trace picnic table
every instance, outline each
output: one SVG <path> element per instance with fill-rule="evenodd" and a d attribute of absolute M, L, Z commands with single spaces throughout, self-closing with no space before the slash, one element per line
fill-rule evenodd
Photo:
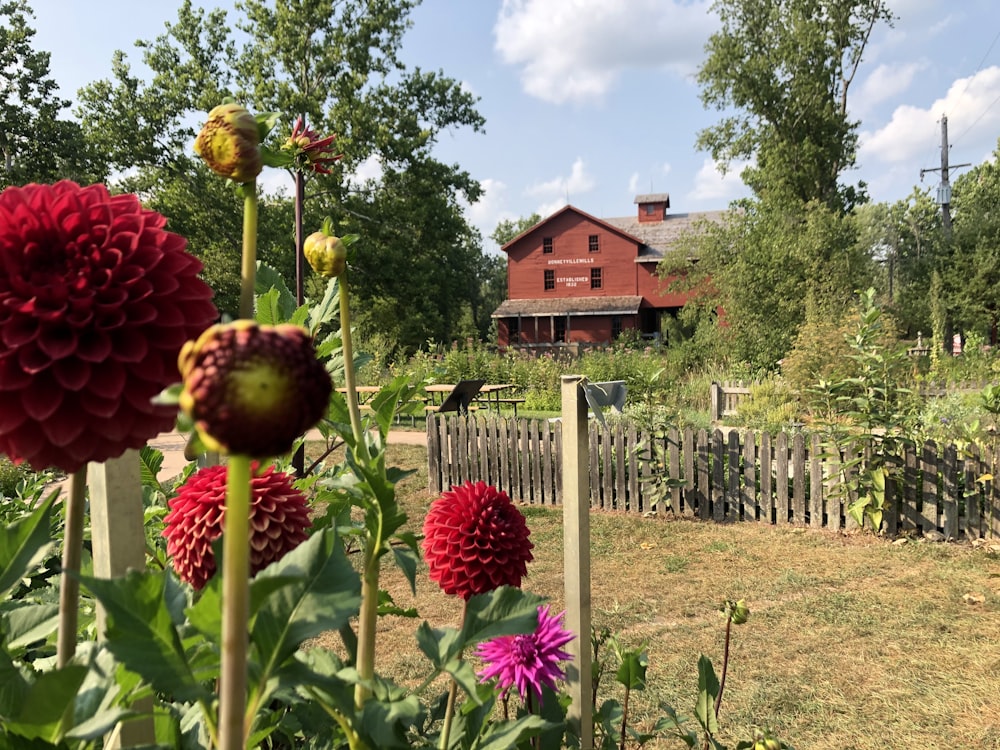
<path fill-rule="evenodd" d="M 504 397 L 503 393 L 517 386 L 511 383 L 488 384 L 480 380 L 467 380 L 457 384 L 446 384 L 442 383 L 432 384 L 425 387 L 430 399 L 427 410 L 440 411 L 456 410 L 462 412 L 467 411 L 479 404 L 483 405 L 499 414 L 502 406 L 506 405 L 512 407 L 516 418 L 517 405 L 524 403 L 525 398 Z M 457 397 L 454 408 L 443 408 L 453 393 L 461 387 L 464 395 Z M 478 383 L 478 388 L 474 385 Z"/>

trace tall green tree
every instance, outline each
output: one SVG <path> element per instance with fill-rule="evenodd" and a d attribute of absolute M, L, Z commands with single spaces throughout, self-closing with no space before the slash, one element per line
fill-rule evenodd
<path fill-rule="evenodd" d="M 229 95 L 255 111 L 276 111 L 285 116 L 274 137 L 277 146 L 289 135 L 293 119 L 301 114 L 318 133 L 336 133 L 343 158 L 327 175 L 311 175 L 306 191 L 305 224 L 317 229 L 325 216 L 332 216 L 340 232 L 360 234 L 353 263 L 357 272 L 358 326 L 398 335 L 404 348 L 416 348 L 429 338 L 445 341 L 470 302 L 482 250 L 478 236 L 464 220 L 461 203 L 476 201 L 480 185 L 457 165 L 444 164 L 434 157 L 434 145 L 444 130 L 463 127 L 482 129 L 474 98 L 442 73 L 407 68 L 398 55 L 414 3 L 410 0 L 241 0 L 234 31 L 225 12 L 197 9 L 187 0 L 162 36 L 138 44 L 152 79 L 144 82 L 133 75 L 123 53 L 116 54 L 112 80 L 96 82 L 82 94 L 83 120 L 88 133 L 113 155 L 118 166 L 138 165 L 145 174 L 153 201 L 164 192 L 197 194 L 200 186 L 189 156 L 195 128 L 207 110 Z M 265 240 L 274 243 L 272 254 L 292 256 L 292 230 L 282 211 L 261 212 L 261 253 L 266 256 Z M 171 227 L 189 237 L 193 248 L 224 243 L 213 222 L 198 209 Z M 239 252 L 238 234 L 229 238 L 234 256 Z"/>
<path fill-rule="evenodd" d="M 939 208 L 926 190 L 915 189 L 906 199 L 892 203 L 868 204 L 857 209 L 859 250 L 871 256 L 880 268 L 878 288 L 886 300 L 885 309 L 890 312 L 900 327 L 900 333 L 908 337 L 916 337 L 919 332 L 929 337 L 932 327 L 930 293 L 932 273 L 946 258 L 948 251 L 943 231 Z"/>
<path fill-rule="evenodd" d="M 847 210 L 863 198 L 863 186 L 842 186 L 842 175 L 855 164 L 858 123 L 848 118 L 848 92 L 858 72 L 872 33 L 880 23 L 891 23 L 893 17 L 885 0 L 717 0 L 712 9 L 719 14 L 722 28 L 708 39 L 706 59 L 697 76 L 705 106 L 732 113 L 699 134 L 697 145 L 725 166 L 736 160 L 750 160 L 741 177 L 758 198 L 780 203 L 819 201 L 835 210 Z"/>
<path fill-rule="evenodd" d="M 536 212 L 526 217 L 520 217 L 516 219 L 504 219 L 499 222 L 490 236 L 497 245 L 502 246 L 509 242 L 520 234 L 534 226 L 540 222 L 543 218 Z"/>
<path fill-rule="evenodd" d="M 36 31 L 29 25 L 34 16 L 26 0 L 11 0 L 0 3 L 0 187 L 36 182 L 49 182 L 64 178 L 84 183 L 98 179 L 102 170 L 83 140 L 80 126 L 75 122 L 60 118 L 60 114 L 70 103 L 57 95 L 58 85 L 50 76 L 50 53 L 35 49 L 33 42 Z"/>
<path fill-rule="evenodd" d="M 712 291 L 706 307 L 722 307 L 727 328 L 719 331 L 731 353 L 757 367 L 772 368 L 788 350 L 805 316 L 807 299 L 813 311 L 839 317 L 854 290 L 869 286 L 873 269 L 869 256 L 856 243 L 857 226 L 850 211 L 865 199 L 863 184 L 844 185 L 844 174 L 854 166 L 858 124 L 848 118 L 848 92 L 858 72 L 874 28 L 893 19 L 884 0 L 718 0 L 712 7 L 721 19 L 721 29 L 710 37 L 698 79 L 704 104 L 726 113 L 717 124 L 700 132 L 696 143 L 726 169 L 736 161 L 748 162 L 741 175 L 754 197 L 738 202 L 725 225 L 704 228 L 685 245 L 684 252 L 663 261 L 662 275 L 680 274 L 688 287 Z M 700 261 L 694 269 L 687 262 L 691 255 Z"/>
<path fill-rule="evenodd" d="M 951 324 L 964 331 L 975 330 L 989 337 L 992 344 L 998 343 L 997 329 L 1000 318 L 1000 199 L 1000 168 L 996 160 L 1000 153 L 999 141 L 993 159 L 985 162 L 963 174 L 955 181 L 952 197 L 953 221 L 952 254 L 942 266 L 941 270 L 947 309 Z"/>

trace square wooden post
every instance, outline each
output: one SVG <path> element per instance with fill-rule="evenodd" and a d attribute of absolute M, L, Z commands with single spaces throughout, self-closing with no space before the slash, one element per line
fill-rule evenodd
<path fill-rule="evenodd" d="M 588 406 L 584 390 L 585 378 L 575 375 L 564 375 L 561 384 L 562 411 L 564 543 L 564 564 L 566 619 L 567 628 L 579 636 L 566 648 L 574 656 L 567 668 L 567 680 L 572 703 L 567 710 L 567 718 L 580 739 L 580 750 L 593 750 L 591 619 L 590 514 Z"/>
<path fill-rule="evenodd" d="M 121 457 L 101 463 L 89 463 L 88 474 L 94 574 L 100 578 L 112 578 L 124 576 L 129 569 L 144 569 L 146 551 L 139 451 L 129 449 Z M 119 724 L 105 742 L 105 749 L 151 745 L 155 743 L 152 699 L 148 698 L 136 705 L 136 710 L 149 712 L 148 716 Z M 97 629 L 102 638 L 105 630 L 105 611 L 99 606 L 97 610 Z"/>

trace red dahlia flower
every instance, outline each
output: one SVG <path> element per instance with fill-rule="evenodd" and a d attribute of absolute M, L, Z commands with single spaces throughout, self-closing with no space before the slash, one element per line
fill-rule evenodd
<path fill-rule="evenodd" d="M 170 511 L 166 517 L 164 535 L 168 542 L 167 551 L 180 578 L 200 590 L 213 575 L 217 568 L 211 544 L 222 534 L 225 511 L 227 466 L 219 465 L 204 468 L 192 475 L 169 503 Z M 250 548 L 250 571 L 252 576 L 296 547 L 307 538 L 306 529 L 311 525 L 305 496 L 293 487 L 289 476 L 276 470 L 273 465 L 258 474 L 254 463 L 251 483 Z"/>
<path fill-rule="evenodd" d="M 0 452 L 36 468 L 57 467 L 72 473 L 91 461 L 103 461 L 145 444 L 150 438 L 173 427 L 177 409 L 153 404 L 149 400 L 178 379 L 177 356 L 184 342 L 200 333 L 217 318 L 210 288 L 197 277 L 203 264 L 185 251 L 186 239 L 165 230 L 166 218 L 142 207 L 135 195 L 110 196 L 103 185 L 83 187 L 65 180 L 54 185 L 33 185 L 9 188 L 0 193 Z"/>
<path fill-rule="evenodd" d="M 530 533 L 523 516 L 506 494 L 483 482 L 467 483 L 444 493 L 432 503 L 423 525 L 424 536 L 423 547 L 431 579 L 437 582 L 446 593 L 460 596 L 465 599 L 507 585 L 518 587 L 526 573 L 526 563 L 532 560 Z"/>
<path fill-rule="evenodd" d="M 477 654 L 487 665 L 477 674 L 483 682 L 497 677 L 497 686 L 505 697 L 511 687 L 515 687 L 523 700 L 527 700 L 530 694 L 540 701 L 543 686 L 556 690 L 556 680 L 565 679 L 565 674 L 559 663 L 571 659 L 572 655 L 561 648 L 574 639 L 574 634 L 561 626 L 565 612 L 555 615 L 550 614 L 548 605 L 538 607 L 538 625 L 533 633 L 498 637 L 478 645 Z"/>

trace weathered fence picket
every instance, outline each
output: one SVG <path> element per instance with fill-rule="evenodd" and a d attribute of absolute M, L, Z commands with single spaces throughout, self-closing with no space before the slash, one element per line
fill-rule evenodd
<path fill-rule="evenodd" d="M 847 511 L 857 492 L 847 490 L 857 478 L 859 457 L 864 445 L 834 447 L 815 436 L 713 430 L 671 429 L 656 435 L 641 432 L 634 423 L 613 422 L 605 426 L 591 423 L 587 456 L 592 508 L 635 513 L 651 512 L 723 522 L 744 521 L 834 529 L 858 527 Z M 903 442 L 899 455 L 888 455 L 883 530 L 889 535 L 938 532 L 948 539 L 1000 537 L 1000 480 L 1000 451 L 970 446 L 961 450 L 929 441 L 919 446 Z M 488 481 L 522 503 L 549 505 L 562 503 L 562 435 L 559 421 L 431 415 L 427 429 L 429 487 L 436 493 L 467 481 Z M 671 481 L 660 485 L 655 507 L 651 479 Z"/>

